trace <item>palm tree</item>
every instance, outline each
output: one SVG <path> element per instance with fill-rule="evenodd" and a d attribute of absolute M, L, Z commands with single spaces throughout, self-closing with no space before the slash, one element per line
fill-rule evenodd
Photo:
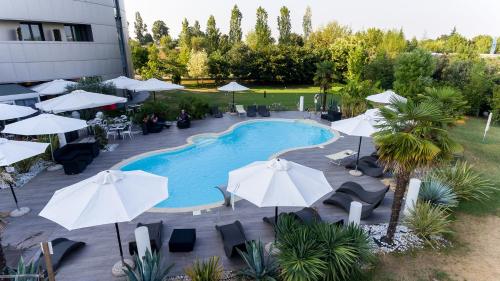
<path fill-rule="evenodd" d="M 335 77 L 334 68 L 334 64 L 330 61 L 323 61 L 316 64 L 316 70 L 315 74 L 313 78 L 315 85 L 320 86 L 320 90 L 322 93 L 322 111 L 326 111 L 326 94 L 328 90 L 332 88 L 332 84 Z"/>
<path fill-rule="evenodd" d="M 398 223 L 403 197 L 412 174 L 416 169 L 420 169 L 450 158 L 459 145 L 450 139 L 445 127 L 450 120 L 436 104 L 427 101 L 416 103 L 409 99 L 406 103 L 398 100 L 393 100 L 389 108 L 384 107 L 380 108 L 381 115 L 385 120 L 378 125 L 380 131 L 374 134 L 374 142 L 378 152 L 380 162 L 384 164 L 386 168 L 394 171 L 396 186 L 389 225 L 384 241 L 391 244 Z"/>

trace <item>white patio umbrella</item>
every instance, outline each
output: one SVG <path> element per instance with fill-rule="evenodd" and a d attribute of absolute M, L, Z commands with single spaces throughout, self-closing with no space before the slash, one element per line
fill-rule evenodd
<path fill-rule="evenodd" d="M 396 94 L 395 92 L 391 90 L 388 90 L 381 93 L 373 95 L 368 96 L 366 99 L 373 102 L 384 104 L 390 104 L 392 99 L 397 99 L 406 102 L 406 98 Z"/>
<path fill-rule="evenodd" d="M 22 141 L 16 141 L 0 138 L 0 166 L 8 166 L 28 158 L 44 153 L 49 145 L 48 143 L 42 143 Z M 9 214 L 14 217 L 21 216 L 29 212 L 31 210 L 27 207 L 19 207 L 17 197 L 13 188 L 12 184 L 8 183 L 10 189 L 14 199 L 16 207 L 16 209 Z"/>
<path fill-rule="evenodd" d="M 10 134 L 31 136 L 32 135 L 49 135 L 50 138 L 52 134 L 64 133 L 81 129 L 87 127 L 87 123 L 83 120 L 65 117 L 52 114 L 42 114 L 10 124 L 6 125 L 2 132 Z M 53 159 L 53 150 L 52 143 L 50 143 L 51 147 L 52 157 Z"/>
<path fill-rule="evenodd" d="M 7 104 L 0 103 L 0 120 L 6 120 L 19 118 L 31 115 L 37 112 L 38 111 L 30 107 Z"/>
<path fill-rule="evenodd" d="M 142 81 L 129 78 L 125 76 L 119 76 L 119 77 L 112 79 L 104 81 L 104 83 L 112 83 L 117 89 L 128 90 L 132 90 L 133 86 L 134 86 L 142 82 Z"/>
<path fill-rule="evenodd" d="M 341 120 L 337 121 L 331 123 L 331 127 L 336 130 L 345 134 L 353 136 L 358 136 L 360 137 L 358 146 L 358 150 L 356 162 L 356 166 L 355 170 L 349 172 L 352 174 L 358 176 L 362 174 L 357 169 L 359 161 L 360 150 L 363 137 L 369 137 L 378 130 L 375 126 L 377 121 L 369 115 L 365 114 L 362 114 L 355 117 Z"/>
<path fill-rule="evenodd" d="M 234 82 L 231 82 L 226 85 L 222 86 L 218 88 L 219 91 L 232 92 L 232 106 L 231 111 L 234 112 L 235 108 L 235 95 L 234 97 L 235 92 L 246 91 L 250 90 L 250 89 L 237 83 L 237 82 L 232 81 Z"/>
<path fill-rule="evenodd" d="M 119 103 L 123 103 L 127 102 L 127 99 L 123 97 L 119 97 L 111 95 L 89 92 L 82 90 L 76 90 L 71 93 L 41 102 L 35 104 L 35 106 L 41 110 L 46 112 L 59 113 L 68 111 L 72 111 L 99 107 Z"/>
<path fill-rule="evenodd" d="M 296 207 L 308 207 L 325 195 L 333 190 L 322 172 L 293 162 L 278 158 L 267 161 L 257 161 L 238 169 L 229 172 L 229 175 L 227 191 L 233 195 L 244 199 L 259 207 L 275 207 L 275 218 L 277 223 L 279 206 Z"/>
<path fill-rule="evenodd" d="M 58 79 L 44 83 L 31 87 L 32 90 L 39 93 L 41 95 L 39 96 L 54 95 L 58 95 L 67 92 L 66 88 L 69 86 L 78 84 L 76 82 L 59 79 Z"/>
<path fill-rule="evenodd" d="M 125 261 L 122 248 L 118 223 L 130 221 L 162 201 L 168 199 L 168 179 L 142 171 L 128 171 L 108 170 L 99 173 L 92 177 L 67 187 L 57 190 L 39 215 L 53 221 L 69 230 L 73 230 L 88 227 L 109 224 L 114 224 L 119 246 L 121 262 L 115 264 L 114 269 L 121 269 Z"/>
<path fill-rule="evenodd" d="M 152 78 L 145 81 L 142 81 L 139 83 L 130 87 L 129 89 L 131 90 L 138 91 L 149 91 L 153 92 L 154 98 L 155 101 L 155 92 L 158 91 L 167 91 L 184 89 L 184 86 L 162 81 L 155 78 Z"/>

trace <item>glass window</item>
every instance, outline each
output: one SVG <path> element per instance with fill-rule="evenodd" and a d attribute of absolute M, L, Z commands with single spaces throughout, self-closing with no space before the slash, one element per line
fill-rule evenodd
<path fill-rule="evenodd" d="M 21 23 L 19 29 L 20 35 L 20 40 L 27 41 L 44 41 L 44 36 L 43 32 L 42 25 L 38 23 Z"/>
<path fill-rule="evenodd" d="M 53 29 L 54 42 L 55 41 L 62 41 L 61 32 L 59 29 Z"/>
<path fill-rule="evenodd" d="M 66 37 L 66 40 L 69 41 L 75 41 L 74 39 L 72 27 L 68 25 L 65 25 L 64 28 L 65 33 Z"/>
<path fill-rule="evenodd" d="M 84 25 L 80 24 L 76 25 L 64 25 L 67 41 L 73 41 L 84 42 L 93 41 L 93 39 L 92 30 L 90 25 Z"/>
<path fill-rule="evenodd" d="M 20 33 L 21 37 L 20 40 L 27 41 L 31 41 L 32 39 L 29 25 L 27 24 L 21 24 L 20 27 Z"/>
<path fill-rule="evenodd" d="M 32 37 L 34 41 L 42 41 L 44 40 L 43 35 L 43 33 L 41 29 L 41 25 L 37 24 L 31 24 L 30 26 L 32 33 Z"/>

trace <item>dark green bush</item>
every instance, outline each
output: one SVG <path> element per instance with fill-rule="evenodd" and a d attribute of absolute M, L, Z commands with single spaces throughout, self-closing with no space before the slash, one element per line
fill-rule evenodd
<path fill-rule="evenodd" d="M 160 118 L 167 120 L 174 120 L 178 113 L 170 108 L 166 101 L 150 101 L 143 104 L 140 111 L 134 115 L 134 122 L 138 124 L 142 124 L 142 120 L 143 120 L 145 116 L 155 114 Z"/>
<path fill-rule="evenodd" d="M 192 97 L 186 97 L 188 98 L 183 98 L 179 103 L 179 111 L 183 109 L 187 111 L 191 116 L 191 118 L 196 119 L 201 119 L 205 117 L 205 115 L 209 113 L 209 107 L 208 103 L 196 98 Z"/>

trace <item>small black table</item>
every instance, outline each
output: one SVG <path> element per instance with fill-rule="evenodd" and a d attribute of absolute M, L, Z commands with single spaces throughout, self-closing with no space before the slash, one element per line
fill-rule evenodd
<path fill-rule="evenodd" d="M 169 242 L 169 252 L 189 252 L 193 250 L 196 239 L 196 229 L 174 229 L 171 235 Z"/>

